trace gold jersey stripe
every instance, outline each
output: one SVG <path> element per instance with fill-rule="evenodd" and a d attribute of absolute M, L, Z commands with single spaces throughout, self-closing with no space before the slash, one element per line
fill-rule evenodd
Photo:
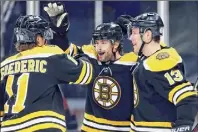
<path fill-rule="evenodd" d="M 197 95 L 197 92 L 193 91 L 195 92 L 188 92 L 184 93 L 178 97 L 177 101 L 175 102 L 178 103 L 182 100 L 188 97 L 193 95 Z"/>
<path fill-rule="evenodd" d="M 152 127 L 156 127 L 171 128 L 172 127 L 172 123 L 170 122 L 153 122 L 139 121 L 134 121 L 133 115 L 131 118 L 131 122 L 136 126 L 142 126 L 149 127 L 147 126 Z"/>
<path fill-rule="evenodd" d="M 173 103 L 173 97 L 175 93 L 186 86 L 191 85 L 191 83 L 189 82 L 185 83 L 183 83 L 175 87 L 170 91 L 168 96 L 168 100 Z"/>
<path fill-rule="evenodd" d="M 101 118 L 98 118 L 92 115 L 90 115 L 86 113 L 84 115 L 85 119 L 87 119 L 96 123 L 100 123 L 107 124 L 115 126 L 130 126 L 130 121 L 114 121 Z"/>
<path fill-rule="evenodd" d="M 88 127 L 84 125 L 82 125 L 81 130 L 88 132 L 106 132 L 103 130 L 101 130 Z"/>
<path fill-rule="evenodd" d="M 31 132 L 41 130 L 48 129 L 52 128 L 51 129 L 53 128 L 61 130 L 62 132 L 66 132 L 66 128 L 61 125 L 59 125 L 55 123 L 41 123 L 43 124 L 38 124 L 25 129 L 22 129 L 16 132 Z"/>
<path fill-rule="evenodd" d="M 51 116 L 61 119 L 64 121 L 65 120 L 65 116 L 52 111 L 37 111 L 39 112 L 34 112 L 19 118 L 5 121 L 6 122 L 2 122 L 2 126 L 7 127 L 5 126 L 14 125 L 20 123 L 26 122 L 28 120 L 40 117 Z"/>
<path fill-rule="evenodd" d="M 3 116 L 4 115 L 4 111 L 0 111 L 0 116 Z"/>
<path fill-rule="evenodd" d="M 93 68 L 92 64 L 88 64 L 90 65 L 90 74 L 87 82 L 85 83 L 88 84 L 89 84 L 92 79 L 93 73 Z"/>
<path fill-rule="evenodd" d="M 80 75 L 77 81 L 75 82 L 74 83 L 74 84 L 78 84 L 84 79 L 87 69 L 87 67 L 86 62 L 82 61 L 83 63 L 83 67 L 81 71 Z"/>

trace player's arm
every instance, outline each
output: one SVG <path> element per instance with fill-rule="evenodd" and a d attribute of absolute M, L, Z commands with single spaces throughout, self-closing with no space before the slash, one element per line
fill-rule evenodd
<path fill-rule="evenodd" d="M 58 46 L 64 51 L 67 49 L 68 49 L 69 45 L 69 41 L 67 35 L 67 34 L 60 35 L 56 33 L 54 33 L 54 36 L 52 40 L 51 39 L 51 44 L 54 44 Z"/>
<path fill-rule="evenodd" d="M 61 49 L 65 51 L 69 46 L 69 41 L 67 35 L 68 29 L 69 31 L 70 24 L 68 14 L 64 8 L 64 5 L 62 3 L 58 3 L 58 2 L 53 3 L 49 2 L 47 6 L 44 7 L 44 11 L 46 11 L 47 15 L 49 18 L 51 29 L 53 30 L 54 34 L 53 40 L 51 40 L 51 43 L 55 44 L 61 48 Z"/>
<path fill-rule="evenodd" d="M 71 43 L 69 47 L 69 40 L 67 35 L 68 29 L 69 31 L 70 24 L 69 20 L 68 13 L 65 9 L 64 4 L 59 2 L 55 2 L 53 3 L 48 3 L 48 5 L 44 7 L 44 12 L 45 10 L 49 18 L 52 30 L 54 31 L 54 36 L 52 41 L 50 42 L 58 46 L 64 51 L 68 54 L 74 57 L 75 56 L 84 56 L 84 50 L 85 48 L 85 51 L 89 51 L 91 49 L 88 47 L 94 47 L 90 45 L 86 45 L 82 47 L 80 47 L 76 45 Z"/>
<path fill-rule="evenodd" d="M 65 53 L 70 55 L 70 56 L 74 57 L 81 54 L 85 54 L 84 53 L 82 49 L 82 47 L 76 45 L 72 43 L 71 43 L 69 47 L 65 50 Z"/>
<path fill-rule="evenodd" d="M 49 74 L 50 74 L 56 78 L 59 82 L 70 82 L 70 84 L 88 84 L 91 82 L 93 75 L 93 69 L 92 64 L 91 64 L 88 62 L 81 59 L 75 60 L 74 58 L 67 54 L 62 54 L 60 55 L 56 55 L 49 58 L 48 63 L 49 63 L 48 68 Z"/>
<path fill-rule="evenodd" d="M 151 84 L 153 84 L 153 86 L 158 93 L 176 106 L 177 110 L 177 119 L 173 127 L 177 128 L 178 127 L 187 127 L 191 128 L 193 124 L 197 111 L 198 111 L 197 106 L 198 105 L 197 102 L 197 92 L 194 88 L 189 81 L 187 81 L 185 76 L 184 74 L 183 65 L 184 64 L 180 63 L 173 68 L 169 70 L 161 72 L 156 72 L 154 76 L 152 76 L 152 80 Z"/>

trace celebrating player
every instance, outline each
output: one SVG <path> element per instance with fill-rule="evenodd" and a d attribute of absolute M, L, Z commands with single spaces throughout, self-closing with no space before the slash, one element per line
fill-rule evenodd
<path fill-rule="evenodd" d="M 25 132 L 39 131 L 46 132 L 64 132 L 66 131 L 64 111 L 62 100 L 61 92 L 57 85 L 58 84 L 62 83 L 87 84 L 91 82 L 93 69 L 91 64 L 87 62 L 82 60 L 76 61 L 70 56 L 66 54 L 58 47 L 54 45 L 47 45 L 47 40 L 53 39 L 53 34 L 49 26 L 48 22 L 40 17 L 31 15 L 21 16 L 17 19 L 16 24 L 14 30 L 14 34 L 16 38 L 16 42 L 15 44 L 16 48 L 19 53 L 8 58 L 1 62 L 1 91 L 5 91 L 4 95 L 5 99 L 2 99 L 2 93 L 0 97 L 0 101 L 4 100 L 4 112 L 2 124 L 0 132 L 12 132 L 16 131 Z"/>
<path fill-rule="evenodd" d="M 122 56 L 122 50 L 123 42 L 122 44 L 123 37 L 123 33 L 121 28 L 118 24 L 114 23 L 103 23 L 96 27 L 92 36 L 93 41 L 93 45 L 85 45 L 81 47 L 71 44 L 69 48 L 66 52 L 73 56 L 77 56 L 77 55 L 85 57 L 92 63 L 95 74 L 93 81 L 88 85 L 86 101 L 86 105 L 83 123 L 82 130 L 87 132 L 102 131 L 120 131 L 118 132 L 125 131 L 130 131 L 130 114 L 133 110 L 133 90 L 132 86 L 130 70 L 131 65 L 134 65 L 137 57 L 134 53 L 129 53 Z M 60 29 L 66 29 L 64 30 L 57 31 L 66 31 L 68 26 L 68 19 L 66 14 L 63 9 L 63 5 L 60 5 L 49 3 L 45 10 L 48 14 L 55 25 L 59 25 Z M 59 34 L 64 36 L 61 32 Z M 58 45 L 62 48 L 64 46 Z"/>
<path fill-rule="evenodd" d="M 145 132 L 171 132 L 171 130 L 176 132 L 191 132 L 195 116 L 197 112 L 197 93 L 194 89 L 190 82 L 186 80 L 184 66 L 182 59 L 175 49 L 171 47 L 163 47 L 159 44 L 160 40 L 161 30 L 164 26 L 163 22 L 160 16 L 156 13 L 145 13 L 136 17 L 133 22 L 129 26 L 129 38 L 133 44 L 134 52 L 139 55 L 139 57 L 137 65 L 133 67 L 133 72 L 134 96 L 135 101 L 133 115 L 131 121 L 131 131 Z"/>

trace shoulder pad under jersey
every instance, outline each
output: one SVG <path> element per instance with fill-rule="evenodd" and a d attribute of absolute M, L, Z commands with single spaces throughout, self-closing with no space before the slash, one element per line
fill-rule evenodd
<path fill-rule="evenodd" d="M 166 48 L 159 51 L 152 55 L 143 62 L 143 64 L 146 70 L 155 71 L 153 72 L 165 71 L 171 69 L 180 63 L 182 63 L 182 59 L 181 57 L 175 49 L 170 47 L 171 48 Z"/>

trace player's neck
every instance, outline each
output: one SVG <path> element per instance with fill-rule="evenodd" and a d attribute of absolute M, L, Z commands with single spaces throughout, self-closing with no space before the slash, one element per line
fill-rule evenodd
<path fill-rule="evenodd" d="M 116 55 L 110 60 L 115 61 L 119 59 L 120 59 L 121 56 L 119 52 L 118 51 L 114 54 Z"/>
<path fill-rule="evenodd" d="M 152 42 L 148 44 L 145 44 L 143 50 L 143 54 L 146 56 L 150 56 L 156 52 L 157 51 L 161 49 L 161 48 L 160 44 L 155 42 Z"/>

